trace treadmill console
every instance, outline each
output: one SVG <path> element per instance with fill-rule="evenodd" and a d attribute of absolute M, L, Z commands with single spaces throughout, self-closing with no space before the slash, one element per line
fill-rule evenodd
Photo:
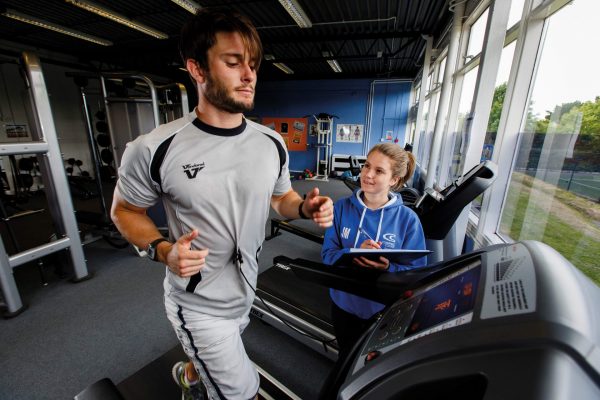
<path fill-rule="evenodd" d="M 473 315 L 473 310 L 480 280 L 481 264 L 478 260 L 474 260 L 470 264 L 432 284 L 414 291 L 408 299 L 396 303 L 385 313 L 363 348 L 361 354 L 355 365 L 354 371 L 359 370 L 375 357 L 392 350 L 400 346 L 427 335 L 471 322 Z"/>
<path fill-rule="evenodd" d="M 492 246 L 475 254 L 447 261 L 448 273 L 439 275 L 432 281 L 405 293 L 400 300 L 386 308 L 349 360 L 350 364 L 338 393 L 338 399 L 428 398 L 457 397 L 476 399 L 520 398 L 527 399 L 600 399 L 600 320 L 597 315 L 597 306 L 600 302 L 600 288 L 581 273 L 550 247 L 538 242 L 521 242 L 513 244 Z"/>

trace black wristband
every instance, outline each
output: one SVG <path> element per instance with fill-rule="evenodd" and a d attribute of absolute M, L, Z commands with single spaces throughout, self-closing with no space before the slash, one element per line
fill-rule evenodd
<path fill-rule="evenodd" d="M 302 201 L 299 206 L 298 211 L 299 215 L 301 219 L 310 219 L 309 217 L 304 214 L 302 209 L 303 207 L 304 201 Z"/>

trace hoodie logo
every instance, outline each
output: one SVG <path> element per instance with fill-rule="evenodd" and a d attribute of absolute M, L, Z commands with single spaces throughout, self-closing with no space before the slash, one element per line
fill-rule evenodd
<path fill-rule="evenodd" d="M 383 235 L 383 239 L 386 241 L 395 242 L 396 240 L 396 235 L 392 233 L 387 233 Z"/>
<path fill-rule="evenodd" d="M 205 166 L 205 162 L 200 162 L 202 163 L 188 164 L 182 166 L 184 171 L 188 178 L 189 179 L 194 179 L 199 171 L 203 169 Z"/>
<path fill-rule="evenodd" d="M 351 229 L 347 227 L 343 227 L 341 235 L 343 239 L 348 239 L 351 231 Z"/>
<path fill-rule="evenodd" d="M 392 233 L 386 233 L 382 235 L 383 242 L 382 245 L 383 248 L 395 248 L 396 236 L 396 234 Z"/>

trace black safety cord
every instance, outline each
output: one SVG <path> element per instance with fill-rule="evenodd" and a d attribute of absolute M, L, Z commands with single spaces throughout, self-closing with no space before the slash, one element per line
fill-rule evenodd
<path fill-rule="evenodd" d="M 323 345 L 324 350 L 327 351 L 327 345 L 332 343 L 337 339 L 326 340 L 326 341 L 321 338 L 294 326 L 283 318 L 275 313 L 271 308 L 264 300 L 256 290 L 252 286 L 247 278 L 243 272 L 241 266 L 243 262 L 241 251 L 238 247 L 235 253 L 234 258 L 238 265 L 240 272 L 244 279 L 247 284 L 262 303 L 274 317 L 281 321 L 284 325 L 296 332 L 302 335 L 312 339 L 319 342 Z"/>

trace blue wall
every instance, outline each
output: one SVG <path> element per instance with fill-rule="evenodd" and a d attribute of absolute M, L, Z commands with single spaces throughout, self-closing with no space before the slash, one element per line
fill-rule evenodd
<path fill-rule="evenodd" d="M 315 114 L 326 113 L 335 115 L 333 133 L 338 124 L 360 124 L 367 130 L 367 111 L 372 80 L 356 79 L 352 80 L 315 80 L 309 81 L 259 82 L 257 86 L 255 109 L 248 116 L 267 117 L 302 117 Z M 391 129 L 394 133 L 392 139 L 398 137 L 400 146 L 404 144 L 404 134 L 409 104 L 410 82 L 387 82 L 377 81 L 374 88 L 371 135 L 369 147 L 379 142 L 383 132 Z M 316 137 L 308 135 L 308 150 L 303 152 L 298 151 L 290 152 L 290 169 L 300 171 L 307 169 L 316 170 Z M 363 154 L 363 144 L 347 143 L 337 143 L 334 136 L 331 154 Z M 314 119 L 309 117 L 309 124 L 314 123 Z"/>
<path fill-rule="evenodd" d="M 371 133 L 369 143 L 369 148 L 378 143 L 387 141 L 396 142 L 403 147 L 405 143 L 405 133 L 409 107 L 411 82 L 387 82 L 377 81 L 374 87 L 374 96 L 373 109 L 371 123 Z"/>

